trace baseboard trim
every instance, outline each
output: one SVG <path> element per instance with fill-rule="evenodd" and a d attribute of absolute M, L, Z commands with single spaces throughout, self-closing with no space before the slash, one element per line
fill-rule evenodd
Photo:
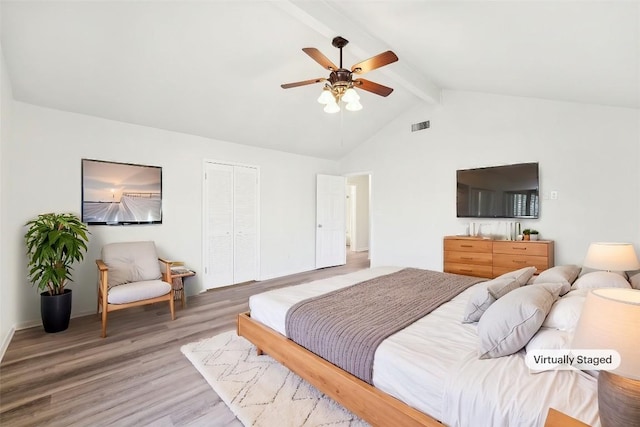
<path fill-rule="evenodd" d="M 1 362 L 6 352 L 15 332 L 15 328 L 16 327 L 12 326 L 7 334 L 4 338 L 4 339 L 0 348 L 0 362 Z"/>

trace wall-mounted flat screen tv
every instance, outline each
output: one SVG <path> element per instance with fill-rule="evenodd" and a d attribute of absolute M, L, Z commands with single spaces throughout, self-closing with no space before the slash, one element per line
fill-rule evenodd
<path fill-rule="evenodd" d="M 472 218 L 539 218 L 539 168 L 538 163 L 521 163 L 517 164 L 469 169 L 457 170 L 457 217 Z"/>
<path fill-rule="evenodd" d="M 87 159 L 82 159 L 82 221 L 90 225 L 120 225 L 143 224 L 162 224 L 162 167 Z"/>

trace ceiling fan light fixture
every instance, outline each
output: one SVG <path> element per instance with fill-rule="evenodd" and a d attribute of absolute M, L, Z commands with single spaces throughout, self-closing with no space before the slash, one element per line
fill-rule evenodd
<path fill-rule="evenodd" d="M 361 98 L 360 97 L 356 91 L 351 87 L 344 92 L 344 93 L 342 97 L 342 101 L 349 104 L 350 103 L 357 102 Z"/>
<path fill-rule="evenodd" d="M 357 100 L 347 103 L 346 108 L 347 110 L 352 111 L 358 111 L 362 109 L 363 107 L 361 103 Z"/>
<path fill-rule="evenodd" d="M 329 89 L 325 87 L 320 95 L 317 100 L 320 103 L 326 105 L 333 102 L 335 103 L 335 100 L 333 95 Z"/>
<path fill-rule="evenodd" d="M 340 108 L 334 99 L 334 102 L 327 103 L 324 108 L 324 111 L 331 114 L 336 113 L 340 111 Z"/>

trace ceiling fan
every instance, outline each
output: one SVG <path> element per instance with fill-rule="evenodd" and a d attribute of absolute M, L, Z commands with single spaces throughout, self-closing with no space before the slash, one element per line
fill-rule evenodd
<path fill-rule="evenodd" d="M 340 67 L 337 66 L 316 48 L 303 48 L 302 50 L 323 67 L 331 72 L 328 78 L 319 78 L 280 85 L 284 89 L 318 83 L 326 82 L 322 93 L 318 99 L 320 103 L 325 104 L 325 111 L 331 113 L 341 111 L 338 103 L 342 101 L 347 103 L 346 108 L 351 111 L 361 110 L 362 106 L 358 101 L 360 96 L 352 89 L 357 88 L 385 97 L 393 92 L 392 88 L 361 78 L 353 79 L 353 74 L 359 75 L 398 61 L 398 57 L 391 51 L 386 51 L 352 66 L 350 70 L 343 68 L 342 59 L 342 50 L 349 42 L 341 36 L 337 36 L 332 40 L 332 45 L 340 50 Z"/>

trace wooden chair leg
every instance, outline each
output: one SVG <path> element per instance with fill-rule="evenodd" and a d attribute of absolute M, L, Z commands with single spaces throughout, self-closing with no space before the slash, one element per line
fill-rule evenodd
<path fill-rule="evenodd" d="M 104 338 L 106 337 L 107 323 L 107 308 L 103 306 L 102 311 L 102 326 L 101 337 Z"/>
<path fill-rule="evenodd" d="M 175 320 L 175 310 L 174 297 L 174 293 L 172 289 L 171 294 L 171 296 L 169 300 L 171 316 L 172 320 Z"/>

